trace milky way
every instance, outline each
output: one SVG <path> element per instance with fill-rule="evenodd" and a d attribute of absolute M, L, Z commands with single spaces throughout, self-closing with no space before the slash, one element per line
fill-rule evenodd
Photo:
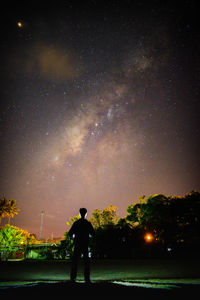
<path fill-rule="evenodd" d="M 90 215 L 93 209 L 98 208 L 102 209 L 110 204 L 118 206 L 118 216 L 124 216 L 128 205 L 138 200 L 138 196 L 159 193 L 168 195 L 183 194 L 199 187 L 199 134 L 198 130 L 199 100 L 199 36 L 195 3 L 183 1 L 179 9 L 169 1 L 163 3 L 138 1 L 138 3 L 113 1 L 108 4 L 92 2 L 77 6 L 67 0 L 61 4 L 34 9 L 34 5 L 17 7 L 12 14 L 5 12 L 8 27 L 4 30 L 1 50 L 2 80 L 1 113 L 0 120 L 1 132 L 1 193 L 7 197 L 16 199 L 21 211 L 11 222 L 38 235 L 40 223 L 40 211 L 45 211 L 43 236 L 63 236 L 68 218 L 77 214 L 79 207 L 86 206 Z"/>

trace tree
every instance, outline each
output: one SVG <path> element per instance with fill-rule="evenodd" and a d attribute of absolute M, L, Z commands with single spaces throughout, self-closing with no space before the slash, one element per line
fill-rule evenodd
<path fill-rule="evenodd" d="M 191 240 L 195 235 L 198 236 L 200 229 L 200 193 L 193 191 L 183 196 L 175 196 L 167 197 L 161 194 L 157 194 L 149 197 L 146 199 L 128 206 L 127 210 L 128 214 L 126 218 L 133 223 L 137 223 L 139 228 L 143 229 L 145 231 L 149 230 L 149 231 L 153 232 L 154 236 L 165 244 L 173 244 L 179 241 Z"/>
<path fill-rule="evenodd" d="M 28 234 L 28 231 L 22 229 L 15 226 L 10 226 L 12 225 L 6 224 L 0 231 L 0 248 L 1 254 L 5 254 L 7 257 L 7 253 L 11 252 L 15 252 L 21 247 L 27 243 L 27 241 L 33 240 L 29 232 Z"/>
<path fill-rule="evenodd" d="M 4 217 L 8 217 L 8 222 L 10 225 L 10 218 L 12 218 L 20 211 L 17 207 L 16 200 L 12 199 L 8 199 L 4 197 L 3 196 L 0 200 L 0 219 Z"/>
<path fill-rule="evenodd" d="M 10 218 L 12 218 L 16 215 L 17 215 L 20 210 L 18 209 L 16 204 L 16 200 L 12 199 L 10 200 L 8 200 L 8 204 L 6 209 L 7 211 L 8 222 L 10 225 Z"/>
<path fill-rule="evenodd" d="M 100 209 L 96 209 L 92 212 L 92 216 L 89 220 L 92 224 L 94 227 L 95 228 L 99 228 L 102 224 L 102 211 Z"/>
<path fill-rule="evenodd" d="M 102 214 L 103 224 L 104 225 L 113 225 L 117 224 L 118 220 L 118 218 L 116 214 L 117 208 L 116 206 L 111 205 L 107 207 L 103 210 Z"/>
<path fill-rule="evenodd" d="M 178 196 L 174 196 L 170 198 L 170 202 L 171 214 L 173 221 L 173 223 L 177 226 L 174 226 L 176 234 L 178 239 L 185 242 L 193 239 L 197 239 L 197 241 L 200 234 L 200 193 L 196 191 L 191 191 L 191 192 L 182 197 Z"/>
<path fill-rule="evenodd" d="M 6 217 L 7 216 L 6 211 L 7 199 L 4 197 L 3 196 L 0 200 L 0 225 L 1 223 L 2 218 Z"/>
<path fill-rule="evenodd" d="M 156 194 L 149 197 L 145 200 L 140 201 L 139 203 L 128 206 L 127 211 L 130 215 L 127 215 L 127 219 L 132 222 L 137 222 L 138 226 L 145 231 L 152 231 L 156 238 L 163 241 L 168 239 L 168 235 L 170 232 L 170 239 L 171 237 L 171 219 L 169 205 L 170 204 L 169 199 L 165 195 L 161 194 Z"/>
<path fill-rule="evenodd" d="M 116 206 L 111 205 L 107 207 L 103 209 L 103 211 L 99 209 L 95 209 L 92 214 L 92 217 L 88 220 L 91 222 L 95 229 L 96 229 L 102 226 L 106 226 L 113 225 L 117 224 L 118 220 L 118 218 L 116 214 L 117 208 Z"/>
<path fill-rule="evenodd" d="M 69 221 L 66 222 L 67 225 L 71 227 L 75 221 L 79 220 L 80 219 L 80 215 L 75 215 L 77 216 L 71 217 L 70 216 Z"/>
<path fill-rule="evenodd" d="M 124 220 L 119 221 L 119 219 L 116 214 L 117 208 L 116 206 L 110 205 L 102 210 L 98 209 L 95 209 L 92 214 L 92 218 L 88 220 L 93 224 L 95 230 L 95 234 L 93 238 L 91 247 L 93 257 L 107 257 L 114 258 L 125 256 L 125 252 L 124 248 L 127 241 L 128 231 L 129 227 L 128 223 Z"/>

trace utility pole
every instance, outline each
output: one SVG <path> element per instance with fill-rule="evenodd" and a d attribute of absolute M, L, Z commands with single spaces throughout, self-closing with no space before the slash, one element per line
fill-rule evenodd
<path fill-rule="evenodd" d="M 40 237 L 39 238 L 41 242 L 43 228 L 43 223 L 44 215 L 44 211 L 41 211 L 41 217 L 40 230 Z"/>

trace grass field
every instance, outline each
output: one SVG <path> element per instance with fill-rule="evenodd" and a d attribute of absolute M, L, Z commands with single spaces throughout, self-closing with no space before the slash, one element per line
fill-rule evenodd
<path fill-rule="evenodd" d="M 83 265 L 80 260 L 77 282 L 74 286 L 69 281 L 70 261 L 38 261 L 0 262 L 0 293 L 6 294 L 19 293 L 39 293 L 43 291 L 51 294 L 59 291 L 76 293 L 87 292 L 90 296 L 99 295 L 105 296 L 107 290 L 114 294 L 133 293 L 140 296 L 155 295 L 163 296 L 170 295 L 180 296 L 192 292 L 200 292 L 200 260 L 195 259 L 179 260 L 168 259 L 166 260 L 152 260 L 148 259 L 144 260 L 91 260 L 91 279 L 93 284 L 90 286 L 85 285 L 83 279 Z"/>
<path fill-rule="evenodd" d="M 92 280 L 100 280 L 135 279 L 147 279 L 152 278 L 156 279 L 177 278 L 200 278 L 200 260 L 194 259 L 182 259 L 178 260 L 170 259 L 163 260 L 157 259 L 146 259 L 142 260 L 91 260 L 91 276 Z M 0 281 L 22 280 L 69 280 L 70 265 L 70 261 L 29 261 L 23 260 L 25 261 L 17 261 L 1 262 L 0 265 L 1 270 L 0 275 Z M 83 264 L 80 260 L 78 272 L 78 280 L 83 280 Z"/>

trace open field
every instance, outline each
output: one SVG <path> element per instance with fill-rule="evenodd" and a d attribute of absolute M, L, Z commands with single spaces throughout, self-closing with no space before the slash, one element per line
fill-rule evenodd
<path fill-rule="evenodd" d="M 86 293 L 90 296 L 94 297 L 95 295 L 104 296 L 109 292 L 114 295 L 129 293 L 141 296 L 145 296 L 149 295 L 156 296 L 171 296 L 169 295 L 179 296 L 195 292 L 200 292 L 200 260 L 192 259 L 182 260 L 101 260 L 91 261 L 91 275 L 92 285 L 88 286 L 83 283 L 82 265 L 81 261 L 76 285 L 69 282 L 70 261 L 36 261 L 0 262 L 0 271 L 0 294 L 15 294 L 39 293 L 43 291 L 52 295 L 62 291 L 65 293 L 71 293 L 75 294 Z"/>
<path fill-rule="evenodd" d="M 194 259 L 182 259 L 178 260 L 170 259 L 163 260 L 155 259 L 145 259 L 143 260 L 91 260 L 91 279 L 95 281 L 100 280 L 135 279 L 133 280 L 140 279 L 158 278 L 162 279 L 171 278 L 200 278 L 200 260 Z M 25 261 L 15 261 L 1 262 L 0 265 L 1 270 L 0 275 L 0 281 L 23 280 L 69 280 L 70 261 L 29 261 L 23 260 Z M 82 262 L 80 262 L 80 266 L 78 272 L 78 279 L 83 280 L 82 267 Z"/>

